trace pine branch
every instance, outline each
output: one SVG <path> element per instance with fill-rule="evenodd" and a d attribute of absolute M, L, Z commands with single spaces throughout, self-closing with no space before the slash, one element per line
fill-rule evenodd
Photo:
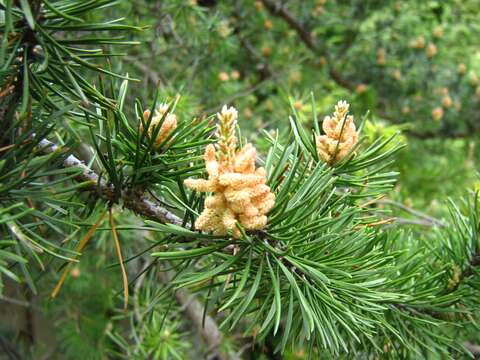
<path fill-rule="evenodd" d="M 166 84 L 166 81 L 162 75 L 161 77 L 160 73 L 159 73 L 155 71 L 150 67 L 145 64 L 140 60 L 132 56 L 123 56 L 122 59 L 136 68 L 143 73 L 152 84 L 153 86 L 157 86 L 159 84 Z"/>
<path fill-rule="evenodd" d="M 300 39 L 305 45 L 309 49 L 316 54 L 327 57 L 327 62 L 328 72 L 330 76 L 338 85 L 351 91 L 355 89 L 355 85 L 348 80 L 341 76 L 341 74 L 334 69 L 327 56 L 328 54 L 326 50 L 316 42 L 309 29 L 308 29 L 286 9 L 280 2 L 276 2 L 269 0 L 261 0 L 264 5 L 271 14 L 280 18 L 288 24 L 298 35 Z"/>
<path fill-rule="evenodd" d="M 302 24 L 289 12 L 284 7 L 281 3 L 268 0 L 262 0 L 262 2 L 269 12 L 273 15 L 279 17 L 285 21 L 291 28 L 295 30 L 304 44 L 311 50 L 315 52 L 318 50 L 317 45 L 312 36 L 310 31 L 305 28 L 303 24 Z"/>
<path fill-rule="evenodd" d="M 84 182 L 91 182 L 92 185 L 86 189 L 96 193 L 105 200 L 115 202 L 122 200 L 124 206 L 144 218 L 153 220 L 162 223 L 167 223 L 182 226 L 183 222 L 179 217 L 142 195 L 131 191 L 122 191 L 119 199 L 116 191 L 112 185 L 108 183 L 80 160 L 73 155 L 69 155 L 63 162 L 63 166 L 67 168 L 74 168 L 78 169 L 82 172 L 77 176 L 77 180 Z M 52 153 L 62 151 L 60 147 L 46 139 L 42 139 L 39 143 L 38 147 L 45 153 Z"/>
<path fill-rule="evenodd" d="M 213 318 L 207 315 L 203 320 L 203 307 L 196 297 L 183 289 L 178 289 L 175 293 L 177 301 L 184 307 L 188 316 L 200 332 L 202 337 L 206 343 L 210 352 L 215 353 L 215 359 L 224 360 L 231 359 L 228 355 L 220 352 L 219 348 L 222 342 L 222 334 Z M 183 223 L 181 219 L 169 211 L 139 194 L 134 194 L 130 192 L 123 192 L 121 198 L 125 207 L 146 218 L 163 223 L 169 223 L 181 226 Z M 73 155 L 69 155 L 63 162 L 63 167 L 76 168 L 82 171 L 77 177 L 77 181 L 91 181 L 92 185 L 89 190 L 97 192 L 104 200 L 111 201 L 116 201 L 116 193 L 112 186 L 109 184 L 80 160 Z M 46 153 L 52 153 L 62 150 L 57 145 L 43 138 L 39 144 L 39 148 Z M 168 273 L 161 273 L 160 275 L 165 283 L 169 283 L 171 279 Z"/>
<path fill-rule="evenodd" d="M 381 199 L 375 202 L 381 204 L 393 206 L 398 208 L 421 219 L 416 220 L 401 218 L 397 218 L 397 223 L 406 224 L 414 224 L 426 226 L 432 226 L 445 227 L 445 224 L 441 221 L 431 216 L 400 203 L 389 199 Z"/>
<path fill-rule="evenodd" d="M 476 358 L 480 357 L 480 345 L 475 344 L 468 341 L 464 343 L 464 347 L 472 353 L 475 357 Z"/>

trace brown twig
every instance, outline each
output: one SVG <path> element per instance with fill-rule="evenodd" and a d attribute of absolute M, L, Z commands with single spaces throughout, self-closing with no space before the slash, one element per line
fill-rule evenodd
<path fill-rule="evenodd" d="M 333 66 L 331 62 L 328 58 L 328 54 L 324 46 L 318 42 L 316 40 L 312 35 L 312 32 L 308 29 L 286 9 L 282 3 L 269 0 L 261 0 L 265 7 L 272 15 L 280 18 L 284 21 L 296 32 L 300 39 L 305 45 L 309 49 L 317 55 L 324 56 L 327 61 L 326 66 L 327 66 L 329 75 L 338 85 L 351 91 L 355 89 L 356 85 L 343 77 L 341 75 Z"/>
<path fill-rule="evenodd" d="M 182 226 L 183 222 L 179 217 L 144 196 L 145 195 L 123 190 L 120 195 L 120 199 L 125 207 L 142 216 L 147 219 L 149 219 L 163 223 L 168 223 Z M 84 182 L 92 183 L 88 190 L 94 191 L 105 200 L 110 201 L 117 201 L 117 195 L 113 186 L 109 184 L 81 161 L 73 155 L 70 155 L 63 160 L 63 166 L 67 168 L 74 168 L 80 170 L 80 174 L 77 176 L 77 180 Z M 63 151 L 60 147 L 46 139 L 39 141 L 38 148 L 45 153 L 53 153 Z"/>
<path fill-rule="evenodd" d="M 469 351 L 477 358 L 480 357 L 480 345 L 475 344 L 468 341 L 467 341 L 462 345 Z"/>
<path fill-rule="evenodd" d="M 268 0 L 262 0 L 262 2 L 269 12 L 273 15 L 279 17 L 285 21 L 291 28 L 295 30 L 304 44 L 311 50 L 315 52 L 318 51 L 318 47 L 312 36 L 311 32 L 304 27 L 304 25 L 299 22 L 281 3 Z"/>
<path fill-rule="evenodd" d="M 185 310 L 188 316 L 199 330 L 210 351 L 215 354 L 216 358 L 222 360 L 231 359 L 225 354 L 220 352 L 219 347 L 221 344 L 222 334 L 213 318 L 207 316 L 203 324 L 203 307 L 197 298 L 184 289 L 178 289 L 175 293 L 176 299 L 180 304 L 185 306 Z M 121 198 L 125 207 L 130 209 L 146 218 L 152 219 L 164 223 L 169 223 L 181 226 L 183 222 L 179 217 L 141 195 L 129 193 L 122 193 Z M 63 167 L 76 168 L 82 171 L 77 177 L 78 181 L 88 181 L 92 182 L 91 190 L 96 191 L 106 200 L 110 201 L 115 199 L 115 192 L 111 185 L 108 184 L 82 162 L 73 155 L 69 155 L 63 162 Z M 50 153 L 61 151 L 61 148 L 46 139 L 42 139 L 39 144 L 39 148 L 46 153 Z M 165 273 L 160 273 L 166 283 L 170 282 L 171 278 L 169 274 Z"/>
<path fill-rule="evenodd" d="M 232 357 L 226 353 L 221 351 L 220 348 L 223 336 L 215 321 L 211 316 L 207 315 L 203 318 L 203 306 L 194 294 L 189 293 L 186 289 L 177 289 L 175 292 L 175 297 L 180 306 L 183 308 L 186 314 L 201 336 L 208 348 L 209 353 L 213 356 L 214 359 L 223 360 L 232 359 Z M 160 272 L 159 274 L 161 281 L 165 284 L 170 284 L 173 278 L 173 276 L 168 272 Z"/>
<path fill-rule="evenodd" d="M 396 201 L 388 199 L 380 199 L 374 202 L 380 204 L 393 206 L 398 208 L 421 219 L 413 219 L 397 218 L 397 223 L 409 224 L 413 224 L 426 226 L 430 226 L 445 227 L 445 225 L 442 221 L 435 218 L 424 213 L 414 209 Z"/>
<path fill-rule="evenodd" d="M 166 81 L 159 73 L 155 71 L 150 67 L 145 64 L 138 59 L 132 56 L 123 56 L 123 60 L 130 64 L 139 70 L 146 75 L 146 76 L 151 82 L 153 86 L 157 86 L 159 84 L 164 84 L 167 82 Z"/>

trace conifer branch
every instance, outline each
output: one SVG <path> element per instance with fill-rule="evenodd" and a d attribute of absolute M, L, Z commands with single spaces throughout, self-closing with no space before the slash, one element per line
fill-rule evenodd
<path fill-rule="evenodd" d="M 407 206 L 401 203 L 388 199 L 381 199 L 375 202 L 379 204 L 394 206 L 406 212 L 419 218 L 415 220 L 397 217 L 397 223 L 404 224 L 413 224 L 427 226 L 432 226 L 445 227 L 445 225 L 442 221 L 435 218 L 417 210 Z"/>
<path fill-rule="evenodd" d="M 327 53 L 323 46 L 319 45 L 315 40 L 310 30 L 308 29 L 286 9 L 280 2 L 276 2 L 269 0 L 261 0 L 264 5 L 271 14 L 280 18 L 288 24 L 298 35 L 300 39 L 305 45 L 309 49 L 313 52 L 319 55 L 325 56 L 327 60 L 327 66 L 329 75 L 338 85 L 351 91 L 355 90 L 355 85 L 343 77 L 333 67 L 331 63 L 328 59 Z"/>
<path fill-rule="evenodd" d="M 82 172 L 77 176 L 77 180 L 85 182 L 91 182 L 92 185 L 87 189 L 90 191 L 95 192 L 105 200 L 115 202 L 121 199 L 124 206 L 129 209 L 145 218 L 163 223 L 167 223 L 182 226 L 183 222 L 180 218 L 163 207 L 152 201 L 141 194 L 130 191 L 122 191 L 119 199 L 116 191 L 113 186 L 87 166 L 83 162 L 73 155 L 69 155 L 63 162 L 63 166 L 67 168 L 74 168 L 78 169 Z M 38 145 L 42 152 L 47 153 L 52 153 L 62 151 L 60 147 L 46 139 L 42 139 Z"/>

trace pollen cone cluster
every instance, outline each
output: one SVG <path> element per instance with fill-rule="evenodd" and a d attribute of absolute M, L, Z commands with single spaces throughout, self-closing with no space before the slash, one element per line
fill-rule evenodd
<path fill-rule="evenodd" d="M 196 221 L 195 226 L 196 230 L 210 231 L 217 235 L 226 235 L 230 230 L 235 238 L 239 238 L 241 234 L 236 224 L 237 222 L 247 230 L 258 230 L 264 228 L 267 222 L 266 214 L 274 205 L 275 197 L 266 184 L 266 172 L 264 168 L 255 166 L 256 150 L 251 144 L 246 144 L 242 149 L 237 149 L 237 140 L 234 134 L 237 117 L 237 111 L 232 107 L 228 108 L 224 106 L 218 115 L 217 136 L 218 140 L 216 145 L 211 144 L 206 147 L 204 158 L 209 179 L 185 179 L 185 185 L 191 189 L 201 192 L 209 192 L 213 193 L 206 198 L 203 211 Z"/>
<path fill-rule="evenodd" d="M 348 115 L 349 105 L 346 101 L 339 101 L 335 107 L 335 111 L 333 116 L 325 116 L 322 127 L 325 135 L 316 136 L 316 145 L 318 156 L 324 161 L 332 165 L 333 164 L 343 159 L 351 150 L 358 141 L 358 134 L 353 120 L 353 116 Z"/>
<path fill-rule="evenodd" d="M 147 132 L 150 137 L 152 137 L 163 118 L 165 116 L 162 124 L 156 135 L 155 144 L 157 147 L 161 145 L 177 127 L 177 121 L 176 116 L 172 113 L 168 112 L 169 104 L 161 104 L 155 111 L 154 115 L 153 115 L 149 126 Z M 145 124 L 147 123 L 151 113 L 150 110 L 146 109 L 143 114 Z M 143 132 L 144 131 L 144 127 L 142 123 L 140 123 L 140 131 Z"/>

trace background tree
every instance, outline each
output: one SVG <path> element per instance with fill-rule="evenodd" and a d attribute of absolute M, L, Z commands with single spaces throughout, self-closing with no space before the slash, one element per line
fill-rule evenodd
<path fill-rule="evenodd" d="M 479 196 L 464 189 L 478 187 L 476 171 L 478 127 L 478 27 L 475 17 L 476 1 L 417 2 L 333 1 L 276 2 L 271 0 L 219 2 L 215 1 L 0 0 L 2 33 L 0 59 L 0 296 L 1 303 L 0 354 L 6 358 L 63 358 L 188 359 L 380 357 L 395 358 L 461 358 L 477 353 L 480 246 Z"/>

